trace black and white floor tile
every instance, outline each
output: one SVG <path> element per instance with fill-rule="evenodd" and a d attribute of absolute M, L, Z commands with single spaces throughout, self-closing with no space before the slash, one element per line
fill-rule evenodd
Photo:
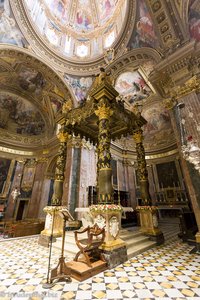
<path fill-rule="evenodd" d="M 48 290 L 41 286 L 46 282 L 48 263 L 49 249 L 43 247 L 38 244 L 38 237 L 18 239 L 0 241 L 0 300 L 6 300 L 33 299 L 31 300 L 48 299 L 80 299 L 85 300 L 90 299 L 100 299 L 104 300 L 115 299 L 146 299 L 179 300 L 183 299 L 194 300 L 200 299 L 200 256 L 197 254 L 190 254 L 191 247 L 177 239 L 172 241 L 167 244 L 149 250 L 131 259 L 125 263 L 120 265 L 114 269 L 103 272 L 85 281 L 80 283 L 73 279 L 71 283 L 58 283 Z M 60 251 L 53 249 L 52 254 L 51 267 L 56 266 L 59 257 Z M 72 260 L 70 256 L 65 259 Z"/>

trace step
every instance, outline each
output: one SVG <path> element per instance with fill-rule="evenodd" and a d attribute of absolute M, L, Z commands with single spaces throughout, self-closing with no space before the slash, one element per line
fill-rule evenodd
<path fill-rule="evenodd" d="M 148 241 L 145 242 L 141 244 L 129 247 L 127 250 L 128 258 L 129 259 L 148 250 L 152 248 L 156 245 L 156 242 L 148 240 Z"/>
<path fill-rule="evenodd" d="M 145 243 L 147 241 L 149 241 L 149 237 L 142 235 L 140 236 L 138 236 L 138 237 L 131 240 L 123 240 L 126 242 L 127 246 L 127 248 L 128 248 L 134 245 L 136 246 L 137 245 Z"/>

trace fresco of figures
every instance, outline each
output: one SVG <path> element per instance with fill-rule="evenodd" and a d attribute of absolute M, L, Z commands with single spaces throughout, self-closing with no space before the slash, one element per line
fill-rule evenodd
<path fill-rule="evenodd" d="M 105 48 L 110 48 L 117 36 L 121 31 L 123 24 L 122 20 L 125 19 L 125 15 L 127 7 L 127 0 L 120 1 L 118 0 L 61 0 L 25 0 L 23 1 L 32 20 L 35 24 L 38 30 L 43 37 L 49 41 L 50 45 L 53 45 L 53 49 L 68 57 L 72 57 L 76 60 L 83 57 L 88 58 L 103 54 Z"/>
<path fill-rule="evenodd" d="M 136 22 L 136 31 L 134 31 L 129 43 L 129 47 L 132 49 L 133 48 L 148 47 L 158 47 L 158 40 L 155 33 L 152 20 L 147 7 L 144 0 L 140 0 L 138 10 L 139 10 L 138 15 L 138 19 Z"/>
<path fill-rule="evenodd" d="M 17 96 L 9 94 L 0 94 L 0 128 L 5 129 L 18 134 L 27 135 L 39 135 L 43 133 L 45 128 L 45 124 L 42 118 L 40 113 L 31 103 L 24 99 L 21 99 Z"/>
<path fill-rule="evenodd" d="M 111 16 L 112 15 L 117 4 L 118 0 L 96 0 L 96 3 L 98 7 L 99 16 L 101 24 L 105 23 Z"/>
<path fill-rule="evenodd" d="M 27 43 L 16 23 L 10 7 L 9 0 L 1 0 L 0 5 L 0 43 L 3 43 L 16 45 L 22 47 L 26 47 Z"/>
<path fill-rule="evenodd" d="M 144 134 L 145 140 L 144 138 L 145 143 L 152 143 L 155 145 L 159 143 L 167 143 L 169 139 L 170 140 L 171 140 L 171 136 L 173 132 L 171 124 L 170 117 L 167 110 L 159 103 L 156 103 L 149 108 L 144 109 L 142 112 L 142 116 L 147 120 L 147 124 L 145 125 L 143 129 L 144 130 Z"/>
<path fill-rule="evenodd" d="M 19 84 L 21 88 L 28 91 L 33 92 L 36 94 L 39 94 L 42 90 L 45 85 L 45 81 L 43 75 L 39 72 L 31 68 L 25 67 L 27 66 L 22 66 L 18 76 Z"/>
<path fill-rule="evenodd" d="M 65 74 L 65 79 L 66 81 L 71 87 L 78 102 L 84 101 L 87 95 L 87 93 L 92 84 L 93 80 L 92 77 L 75 77 L 70 76 L 67 74 Z"/>
<path fill-rule="evenodd" d="M 53 97 L 50 97 L 50 100 L 54 115 L 55 115 L 61 110 L 62 106 L 62 105 L 61 101 L 60 101 Z"/>
<path fill-rule="evenodd" d="M 118 94 L 123 95 L 125 99 L 128 104 L 132 104 L 136 101 L 139 101 L 144 99 L 148 97 L 152 92 L 150 88 L 145 81 L 138 71 L 133 71 L 135 72 L 127 72 L 120 74 L 120 75 L 117 79 L 115 85 L 115 89 L 120 93 Z"/>
<path fill-rule="evenodd" d="M 199 3 L 197 4 L 198 1 L 191 1 L 189 11 L 189 27 L 190 37 L 198 41 L 200 41 L 200 18 Z"/>

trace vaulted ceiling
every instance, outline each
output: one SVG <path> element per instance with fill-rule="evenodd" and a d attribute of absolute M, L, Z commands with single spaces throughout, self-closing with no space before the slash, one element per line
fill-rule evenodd
<path fill-rule="evenodd" d="M 56 130 L 56 119 L 61 112 L 63 103 L 67 101 L 71 102 L 73 106 L 77 106 L 84 101 L 95 77 L 98 73 L 100 67 L 104 67 L 113 75 L 115 88 L 123 98 L 127 109 L 131 109 L 136 102 L 143 106 L 142 114 L 147 119 L 148 123 L 144 129 L 147 151 L 162 151 L 176 146 L 169 116 L 162 103 L 162 99 L 159 89 L 151 79 L 151 74 L 165 60 L 192 40 L 200 41 L 200 6 L 198 0 L 163 1 L 159 0 L 37 0 L 14 1 L 3 0 L 0 4 L 1 17 L 0 24 L 0 74 L 1 78 L 0 107 L 0 117 L 1 144 L 24 148 L 39 147 L 53 138 Z M 122 147 L 133 148 L 134 144 L 127 139 L 118 143 Z"/>

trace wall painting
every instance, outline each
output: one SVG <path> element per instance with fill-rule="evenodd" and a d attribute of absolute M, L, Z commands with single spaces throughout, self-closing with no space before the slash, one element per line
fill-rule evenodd
<path fill-rule="evenodd" d="M 124 98 L 128 105 L 132 104 L 137 101 L 143 100 L 151 95 L 153 91 L 147 83 L 142 75 L 141 71 L 137 70 L 139 71 L 128 72 L 122 73 L 117 79 L 115 84 L 115 88 L 119 93 L 119 94 L 124 96 Z"/>
<path fill-rule="evenodd" d="M 7 194 L 8 194 L 11 182 L 11 179 L 15 164 L 15 160 L 11 160 L 4 158 L 0 158 L 0 197 L 2 198 L 6 198 Z"/>

